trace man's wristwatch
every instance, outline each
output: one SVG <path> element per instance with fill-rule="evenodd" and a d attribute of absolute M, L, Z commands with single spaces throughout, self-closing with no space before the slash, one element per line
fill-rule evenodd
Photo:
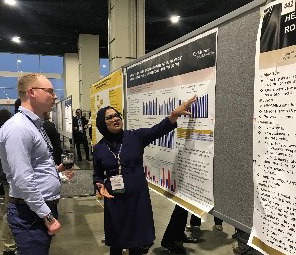
<path fill-rule="evenodd" d="M 50 223 L 51 222 L 55 219 L 53 214 L 51 213 L 48 214 L 43 218 L 44 222 Z"/>

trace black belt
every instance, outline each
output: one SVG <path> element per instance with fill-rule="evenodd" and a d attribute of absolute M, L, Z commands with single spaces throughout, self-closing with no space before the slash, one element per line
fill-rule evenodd
<path fill-rule="evenodd" d="M 24 200 L 24 199 L 12 197 L 9 197 L 9 202 L 15 204 L 27 204 Z M 59 203 L 59 199 L 55 199 L 57 200 L 45 201 L 46 204 L 50 206 L 53 205 L 57 205 Z"/>

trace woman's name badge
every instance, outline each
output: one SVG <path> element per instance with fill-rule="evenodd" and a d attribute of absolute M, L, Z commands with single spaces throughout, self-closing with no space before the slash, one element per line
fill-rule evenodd
<path fill-rule="evenodd" d="M 115 193 L 124 193 L 125 189 L 124 188 L 124 184 L 122 175 L 118 175 L 110 177 L 111 187 L 112 185 L 112 191 Z"/>

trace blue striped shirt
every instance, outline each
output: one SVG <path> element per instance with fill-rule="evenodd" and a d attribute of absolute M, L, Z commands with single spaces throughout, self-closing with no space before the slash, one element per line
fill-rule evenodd
<path fill-rule="evenodd" d="M 3 170 L 7 176 L 7 180 L 10 186 L 9 196 L 24 199 L 32 211 L 42 218 L 51 212 L 45 201 L 54 200 L 60 198 L 60 190 L 61 186 L 56 169 L 55 164 L 48 149 L 46 142 L 38 130 L 42 124 L 40 118 L 32 112 L 24 107 L 18 108 L 24 113 L 18 112 L 3 125 L 0 130 L 0 154 Z M 25 116 L 25 114 L 31 118 L 31 120 Z"/>

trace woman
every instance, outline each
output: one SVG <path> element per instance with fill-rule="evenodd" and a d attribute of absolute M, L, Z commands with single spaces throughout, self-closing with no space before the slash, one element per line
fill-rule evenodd
<path fill-rule="evenodd" d="M 151 128 L 143 128 L 136 130 L 122 131 L 122 119 L 120 113 L 111 107 L 106 107 L 99 110 L 97 114 L 96 125 L 99 131 L 104 137 L 98 144 L 94 146 L 94 171 L 93 180 L 100 194 L 104 196 L 104 212 L 105 244 L 110 246 L 110 255 L 122 255 L 122 248 L 129 248 L 129 255 L 138 255 L 143 253 L 143 247 L 151 246 L 155 238 L 155 233 L 152 209 L 147 182 L 144 174 L 143 165 L 143 158 L 144 148 L 156 139 L 161 137 L 173 130 L 176 126 L 176 121 L 180 115 L 191 115 L 186 110 L 197 98 L 194 96 L 173 111 L 170 116 Z"/>

